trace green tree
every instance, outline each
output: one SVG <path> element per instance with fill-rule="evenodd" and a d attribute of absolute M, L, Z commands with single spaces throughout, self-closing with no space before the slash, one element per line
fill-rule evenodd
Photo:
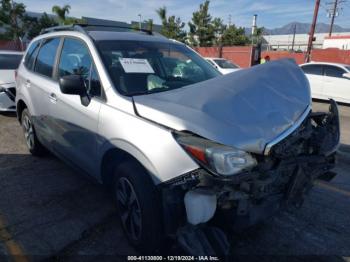
<path fill-rule="evenodd" d="M 186 23 L 182 22 L 180 18 L 173 15 L 168 17 L 167 15 L 167 11 L 166 7 L 162 7 L 156 10 L 156 11 L 162 22 L 162 28 L 161 33 L 165 36 L 169 38 L 174 39 L 178 41 L 185 42 L 186 38 L 186 31 L 184 30 L 185 24 Z"/>
<path fill-rule="evenodd" d="M 231 26 L 227 27 L 223 34 L 222 38 L 222 42 L 224 46 L 241 45 L 245 45 L 249 43 L 249 39 L 245 34 L 245 29 L 241 27 L 239 28 L 238 28 L 234 25 L 229 25 Z"/>
<path fill-rule="evenodd" d="M 262 37 L 264 34 L 265 28 L 263 27 L 258 27 L 255 31 L 253 35 L 251 37 L 251 41 L 253 44 L 257 44 L 261 43 L 262 39 Z"/>
<path fill-rule="evenodd" d="M 51 17 L 46 13 L 44 12 L 42 16 L 39 18 L 26 16 L 24 20 L 25 21 L 25 25 L 27 29 L 27 36 L 30 40 L 31 39 L 35 37 L 40 34 L 40 33 L 43 29 L 55 26 L 59 25 L 58 24 L 55 19 Z"/>
<path fill-rule="evenodd" d="M 215 40 L 215 32 L 214 27 L 212 23 L 212 18 L 209 12 L 209 7 L 210 1 L 206 0 L 204 3 L 200 4 L 199 10 L 193 13 L 192 17 L 192 21 L 188 23 L 190 30 L 189 34 L 190 38 L 190 42 L 194 45 L 205 46 L 212 46 Z"/>
<path fill-rule="evenodd" d="M 218 46 L 222 45 L 222 37 L 227 28 L 227 27 L 224 23 L 223 19 L 219 18 L 214 18 L 212 22 L 212 24 L 214 32 L 215 38 L 213 44 L 214 42 L 214 45 Z"/>
<path fill-rule="evenodd" d="M 25 29 L 22 22 L 25 16 L 25 4 L 21 3 L 14 2 L 10 0 L 1 0 L 0 5 L 1 6 L 0 11 L 0 26 L 3 26 L 6 30 L 3 36 L 3 38 L 18 40 L 25 35 Z"/>
<path fill-rule="evenodd" d="M 67 18 L 67 16 L 65 15 L 69 14 L 71 7 L 70 5 L 65 5 L 62 7 L 56 5 L 52 7 L 52 12 L 57 15 L 59 22 L 62 25 L 71 24 L 72 22 L 71 18 Z"/>

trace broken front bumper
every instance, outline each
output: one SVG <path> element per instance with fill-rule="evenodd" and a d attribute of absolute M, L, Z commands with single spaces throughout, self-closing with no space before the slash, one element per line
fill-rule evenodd
<path fill-rule="evenodd" d="M 175 234 L 178 228 L 185 226 L 188 222 L 197 224 L 219 220 L 225 222 L 220 225 L 230 225 L 233 229 L 240 230 L 260 222 L 269 217 L 276 211 L 282 207 L 300 207 L 306 194 L 313 185 L 313 181 L 331 170 L 335 164 L 335 152 L 339 143 L 339 119 L 337 106 L 335 102 L 331 101 L 330 110 L 326 113 L 316 113 L 310 112 L 296 129 L 284 139 L 270 147 L 269 155 L 254 155 L 259 163 L 253 170 L 241 173 L 232 177 L 216 176 L 203 169 L 194 171 L 162 184 L 161 189 L 163 197 L 163 204 L 165 227 L 165 231 L 170 234 Z"/>

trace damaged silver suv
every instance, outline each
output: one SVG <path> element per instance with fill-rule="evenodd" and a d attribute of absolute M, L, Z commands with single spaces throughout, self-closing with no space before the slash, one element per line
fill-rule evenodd
<path fill-rule="evenodd" d="M 312 112 L 309 83 L 301 70 L 291 59 L 268 63 L 222 76 L 205 60 L 185 45 L 145 31 L 136 32 L 123 28 L 114 29 L 95 26 L 74 25 L 49 29 L 32 41 L 18 70 L 16 103 L 18 118 L 23 127 L 27 145 L 32 155 L 43 155 L 46 149 L 108 186 L 113 193 L 124 231 L 130 242 L 143 250 L 156 250 L 165 237 L 176 238 L 184 249 L 193 253 L 213 253 L 218 246 L 227 251 L 224 231 L 231 229 L 242 230 L 267 218 L 281 208 L 301 205 L 314 180 L 330 171 L 334 166 L 335 152 L 339 142 L 339 123 L 337 105 L 332 100 L 329 112 L 321 113 Z"/>

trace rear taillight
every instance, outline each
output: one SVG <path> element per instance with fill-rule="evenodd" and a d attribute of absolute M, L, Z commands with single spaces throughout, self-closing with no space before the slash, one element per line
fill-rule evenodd
<path fill-rule="evenodd" d="M 18 73 L 17 70 L 14 71 L 15 77 L 16 80 L 17 78 Z"/>

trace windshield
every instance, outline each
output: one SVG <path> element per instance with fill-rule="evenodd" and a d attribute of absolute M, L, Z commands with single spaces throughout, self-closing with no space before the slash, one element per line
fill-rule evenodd
<path fill-rule="evenodd" d="M 350 73 L 350 66 L 345 66 L 345 67 Z"/>
<path fill-rule="evenodd" d="M 235 65 L 234 64 L 227 60 L 221 59 L 214 59 L 215 63 L 221 68 L 226 69 L 235 69 L 239 67 Z"/>
<path fill-rule="evenodd" d="M 4 54 L 0 54 L 0 70 L 13 70 L 17 69 L 20 63 L 22 56 L 22 55 Z"/>
<path fill-rule="evenodd" d="M 101 41 L 97 44 L 105 65 L 116 88 L 124 95 L 139 95 L 166 91 L 175 89 L 210 79 L 221 75 L 201 57 L 185 46 L 180 44 L 139 41 L 113 41 L 109 40 L 107 41 Z"/>

